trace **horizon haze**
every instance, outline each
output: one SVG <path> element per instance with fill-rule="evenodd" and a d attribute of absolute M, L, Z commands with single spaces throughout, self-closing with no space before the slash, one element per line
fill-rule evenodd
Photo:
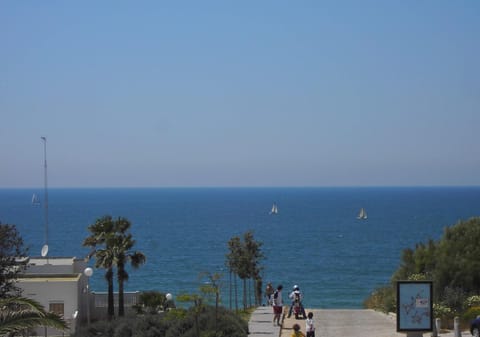
<path fill-rule="evenodd" d="M 0 1 L 0 118 L 0 188 L 35 188 L 44 186 L 44 157 L 42 137 L 47 137 L 48 187 L 199 187 L 480 186 L 480 165 L 478 128 L 480 121 L 480 1 L 404 1 L 400 2 L 362 1 L 289 2 L 285 1 L 239 2 L 206 1 L 166 2 L 24 2 Z"/>

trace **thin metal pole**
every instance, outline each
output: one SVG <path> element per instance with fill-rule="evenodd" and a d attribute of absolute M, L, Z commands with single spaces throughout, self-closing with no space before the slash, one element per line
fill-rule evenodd
<path fill-rule="evenodd" d="M 90 326 L 91 319 L 90 314 L 90 296 L 89 281 L 89 277 L 87 277 L 87 310 L 87 323 L 89 328 Z"/>
<path fill-rule="evenodd" d="M 47 174 L 47 152 L 46 148 L 47 141 L 46 137 L 41 137 L 44 143 L 44 193 L 45 221 L 45 245 L 48 245 L 48 193 Z"/>

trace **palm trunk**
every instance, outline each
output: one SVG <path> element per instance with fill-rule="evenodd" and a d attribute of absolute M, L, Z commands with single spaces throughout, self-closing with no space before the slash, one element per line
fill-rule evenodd
<path fill-rule="evenodd" d="M 115 317 L 114 316 L 114 296 L 113 275 L 113 271 L 111 267 L 107 269 L 106 276 L 107 281 L 108 285 L 108 319 L 110 320 Z"/>
<path fill-rule="evenodd" d="M 232 289 L 233 291 L 232 286 L 232 272 L 230 269 L 229 276 L 229 307 L 231 311 L 232 309 Z"/>
<path fill-rule="evenodd" d="M 247 280 L 245 277 L 243 280 L 243 303 L 244 311 L 248 310 L 247 309 Z"/>
<path fill-rule="evenodd" d="M 124 284 L 123 280 L 121 281 L 119 281 L 119 292 L 118 296 L 119 306 L 119 311 L 118 313 L 120 317 L 123 316 L 124 316 Z"/>
<path fill-rule="evenodd" d="M 124 316 L 124 269 L 124 265 L 122 264 L 118 264 L 118 279 L 119 291 L 118 295 L 119 307 L 119 313 L 118 313 L 120 317 Z"/>
<path fill-rule="evenodd" d="M 238 311 L 238 292 L 237 281 L 237 277 L 238 276 L 234 275 L 234 282 L 235 298 L 235 307 L 237 313 Z"/>

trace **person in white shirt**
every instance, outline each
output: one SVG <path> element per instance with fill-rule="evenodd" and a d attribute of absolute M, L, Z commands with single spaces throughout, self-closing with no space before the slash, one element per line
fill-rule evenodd
<path fill-rule="evenodd" d="M 315 337 L 315 330 L 313 318 L 313 313 L 311 312 L 309 312 L 306 321 L 306 337 Z"/>
<path fill-rule="evenodd" d="M 302 303 L 303 297 L 302 293 L 301 293 L 299 288 L 298 285 L 294 285 L 293 290 L 290 294 L 289 297 L 292 301 L 291 305 L 289 309 L 288 317 L 291 317 L 292 311 L 295 305 L 298 305 L 300 309 L 301 314 L 302 314 L 304 319 L 308 318 L 307 317 Z"/>
<path fill-rule="evenodd" d="M 273 322 L 274 326 L 277 321 L 277 325 L 281 326 L 280 319 L 282 313 L 283 305 L 282 292 L 283 286 L 279 285 L 272 296 L 272 303 L 274 316 L 273 318 Z"/>

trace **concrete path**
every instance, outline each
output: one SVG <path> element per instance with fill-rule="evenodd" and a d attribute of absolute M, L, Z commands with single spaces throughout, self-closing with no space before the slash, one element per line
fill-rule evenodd
<path fill-rule="evenodd" d="M 271 306 L 263 306 L 257 308 L 252 314 L 249 321 L 249 337 L 280 337 L 280 326 L 273 326 L 273 310 Z"/>
<path fill-rule="evenodd" d="M 407 333 L 400 333 L 396 332 L 396 317 L 372 310 L 356 310 L 358 309 L 346 310 L 314 309 L 306 309 L 306 312 L 312 312 L 316 330 L 315 337 L 344 337 L 348 336 L 363 337 L 406 337 Z M 249 324 L 250 337 L 290 337 L 293 331 L 293 324 L 297 323 L 301 326 L 301 331 L 305 334 L 305 320 L 302 319 L 296 320 L 292 314 L 291 318 L 284 317 L 283 320 L 282 328 L 273 325 L 273 314 L 272 307 L 259 307 L 254 312 L 251 317 Z M 453 332 L 440 333 L 438 337 L 454 337 L 454 333 Z M 471 336 L 470 331 L 462 331 L 462 337 L 466 337 Z M 429 337 L 433 334 L 430 332 L 423 334 L 423 337 Z"/>
<path fill-rule="evenodd" d="M 312 310 L 306 309 L 306 312 L 312 312 L 316 330 L 315 337 L 338 337 L 342 336 L 369 337 L 405 337 L 406 334 L 396 332 L 396 322 L 395 318 L 372 310 Z M 301 326 L 301 331 L 305 333 L 305 320 L 296 320 L 292 315 L 292 318 L 286 318 L 284 322 L 281 337 L 291 337 L 293 324 L 297 323 Z"/>

